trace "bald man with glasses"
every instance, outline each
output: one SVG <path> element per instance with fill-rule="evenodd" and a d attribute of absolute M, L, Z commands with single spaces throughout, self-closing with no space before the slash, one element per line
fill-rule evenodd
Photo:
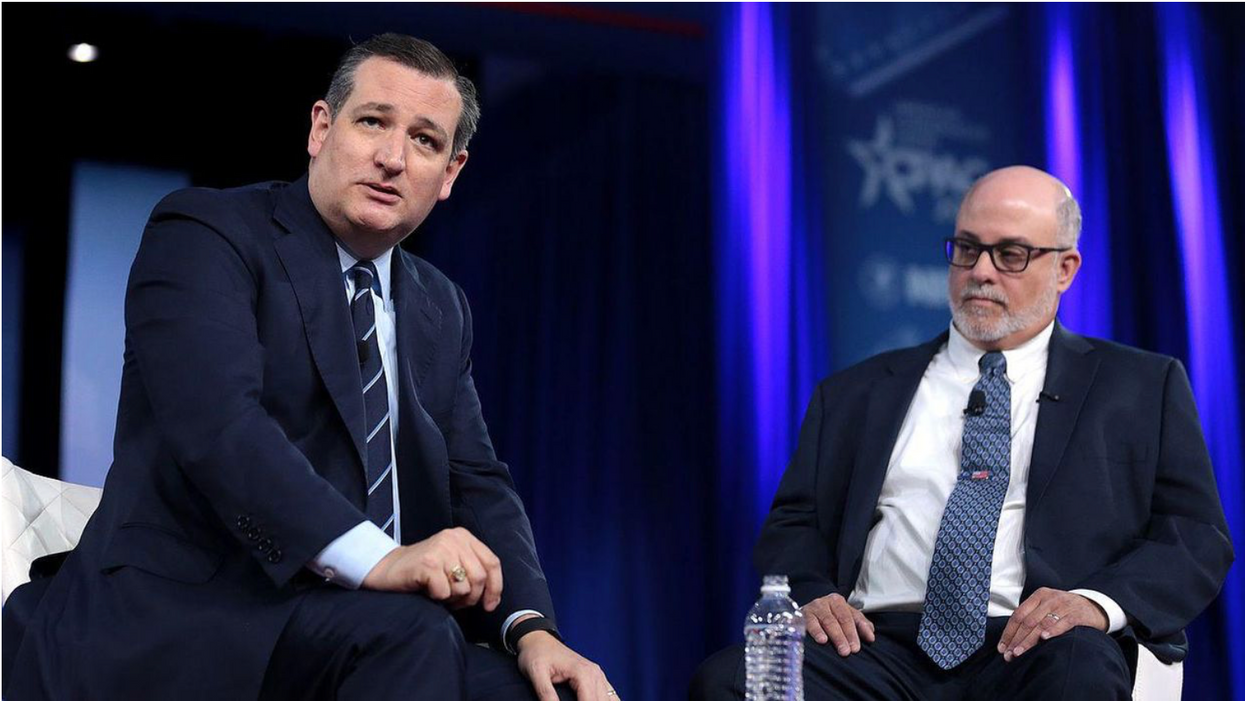
<path fill-rule="evenodd" d="M 960 207 L 953 236 L 945 240 L 951 325 L 947 332 L 922 346 L 884 353 L 828 378 L 816 388 L 799 439 L 754 553 L 759 572 L 786 575 L 806 618 L 805 691 L 806 699 L 1129 699 L 1139 644 L 1164 661 L 1182 660 L 1188 648 L 1183 629 L 1216 597 L 1234 556 L 1186 372 L 1178 360 L 1069 332 L 1055 319 L 1060 295 L 1070 287 L 1080 266 L 1080 208 L 1066 186 L 1043 171 L 1016 165 L 986 174 L 970 188 Z M 692 699 L 743 698 L 743 649 L 735 646 L 708 659 L 692 682 Z"/>

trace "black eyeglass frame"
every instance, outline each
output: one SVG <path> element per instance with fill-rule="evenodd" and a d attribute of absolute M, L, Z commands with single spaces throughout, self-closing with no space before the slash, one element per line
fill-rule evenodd
<path fill-rule="evenodd" d="M 992 264 L 1001 272 L 1019 273 L 1024 272 L 1035 257 L 1051 252 L 1065 252 L 1073 249 L 1070 247 L 1037 247 L 1014 241 L 991 244 L 983 244 L 969 239 L 954 237 L 944 238 L 944 249 L 948 264 L 952 266 L 967 269 L 975 267 L 983 252 L 989 252 Z M 1006 247 L 1015 247 L 1025 250 L 1027 255 L 1024 264 L 1018 269 L 1012 269 L 1002 266 L 994 251 Z M 954 247 L 958 245 L 963 245 L 971 249 L 975 249 L 976 253 L 971 263 L 961 264 L 953 262 L 954 254 Z"/>

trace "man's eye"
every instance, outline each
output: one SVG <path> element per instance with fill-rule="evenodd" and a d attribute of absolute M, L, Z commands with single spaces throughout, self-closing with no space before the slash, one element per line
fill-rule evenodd
<path fill-rule="evenodd" d="M 1017 246 L 1006 246 L 999 249 L 999 253 L 1002 260 L 1011 263 L 1019 263 L 1024 262 L 1027 258 L 1027 252 L 1024 248 Z"/>
<path fill-rule="evenodd" d="M 369 127 L 377 127 L 381 126 L 381 121 L 375 117 L 368 116 L 362 117 L 359 121 L 359 123 Z"/>
<path fill-rule="evenodd" d="M 435 139 L 425 134 L 419 134 L 414 137 L 415 142 L 421 145 L 433 148 L 437 148 L 437 143 Z"/>

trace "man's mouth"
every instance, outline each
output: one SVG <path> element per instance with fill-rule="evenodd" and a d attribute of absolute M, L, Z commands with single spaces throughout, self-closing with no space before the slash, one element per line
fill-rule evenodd
<path fill-rule="evenodd" d="M 397 189 L 391 186 L 379 183 L 363 183 L 367 188 L 382 201 L 392 202 L 401 199 L 401 196 Z"/>
<path fill-rule="evenodd" d="M 993 306 L 1006 307 L 1005 303 L 999 300 L 987 297 L 975 296 L 968 296 L 964 298 L 963 304 L 971 304 L 976 303 L 975 306 Z"/>

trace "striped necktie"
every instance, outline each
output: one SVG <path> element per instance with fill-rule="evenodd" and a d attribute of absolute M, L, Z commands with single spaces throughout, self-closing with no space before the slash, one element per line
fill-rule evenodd
<path fill-rule="evenodd" d="M 962 440 L 961 469 L 955 486 L 947 502 L 936 539 L 917 643 L 940 668 L 950 669 L 963 662 L 982 646 L 985 636 L 994 544 L 1000 515 L 1010 478 L 1011 440 L 1010 387 L 1005 376 L 1006 360 L 1000 351 L 985 353 L 979 362 L 981 375 L 974 389 L 985 395 L 984 411 L 966 412 Z"/>
<path fill-rule="evenodd" d="M 393 461 L 388 390 L 376 329 L 376 314 L 371 291 L 382 296 L 375 265 L 370 261 L 359 261 L 346 272 L 354 284 L 354 294 L 350 303 L 363 387 L 367 434 L 366 439 L 367 517 L 388 535 L 393 537 L 394 513 L 392 486 Z"/>

